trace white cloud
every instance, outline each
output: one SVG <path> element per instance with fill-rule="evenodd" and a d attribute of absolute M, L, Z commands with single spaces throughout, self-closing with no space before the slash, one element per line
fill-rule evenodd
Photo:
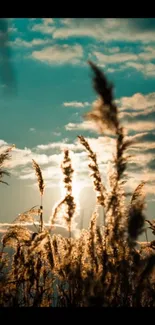
<path fill-rule="evenodd" d="M 141 51 L 138 55 L 139 59 L 141 59 L 145 61 L 149 61 L 155 58 L 155 46 L 143 46 L 142 50 L 144 51 L 142 53 Z"/>
<path fill-rule="evenodd" d="M 153 118 L 155 111 L 155 92 L 144 95 L 144 94 L 140 93 L 137 93 L 130 97 L 123 97 L 116 101 L 118 106 L 119 106 L 119 117 L 123 123 L 124 127 L 126 128 L 128 132 L 130 131 L 134 131 L 138 133 L 144 132 L 146 131 L 150 131 L 148 132 L 154 131 L 154 118 Z"/>
<path fill-rule="evenodd" d="M 133 28 L 132 19 L 101 18 L 95 19 L 97 18 L 90 18 L 76 19 L 72 19 L 62 20 L 63 26 L 58 28 L 53 31 L 53 38 L 68 39 L 66 38 L 79 36 L 83 37 L 88 36 L 99 40 L 103 40 L 105 42 L 114 41 L 118 41 L 116 40 L 127 42 L 132 41 L 130 42 L 135 42 L 139 41 L 145 43 L 154 42 L 155 36 L 155 32 L 151 30 L 137 29 L 136 32 Z"/>
<path fill-rule="evenodd" d="M 56 136 L 60 136 L 61 134 L 61 132 L 52 132 L 52 134 Z"/>
<path fill-rule="evenodd" d="M 143 133 L 137 134 L 133 136 L 127 137 L 131 140 L 132 138 L 134 142 L 135 139 L 135 142 L 137 139 L 137 142 L 136 142 L 132 145 L 132 150 L 135 150 L 135 152 L 140 149 L 140 150 L 144 150 L 145 153 L 145 150 L 149 150 L 147 151 L 155 149 L 155 142 L 148 142 L 146 139 L 145 144 L 145 149 L 144 146 L 144 141 L 142 142 L 140 141 L 142 136 L 145 135 L 147 135 L 147 132 L 145 132 Z M 139 138 L 139 142 L 138 140 Z"/>
<path fill-rule="evenodd" d="M 92 52 L 96 59 L 99 66 L 104 67 L 108 64 L 108 72 L 113 72 L 119 70 L 123 70 L 127 68 L 133 68 L 150 77 L 155 75 L 155 64 L 151 62 L 149 62 L 155 58 L 155 48 L 146 46 L 147 47 L 143 47 L 143 51 L 138 53 L 128 52 L 116 52 L 110 51 L 108 52 L 113 54 L 104 54 L 103 52 L 97 51 L 98 50 Z M 109 65 L 114 65 L 112 64 L 117 64 L 117 67 L 109 67 Z"/>
<path fill-rule="evenodd" d="M 39 51 L 33 51 L 31 55 L 32 57 L 33 58 L 40 61 L 49 63 L 50 64 L 55 63 L 53 64 L 74 63 L 76 64 L 78 61 L 79 58 L 80 60 L 83 56 L 83 50 L 81 46 L 79 45 L 74 45 L 72 46 L 65 44 L 61 45 L 55 45 L 48 47 L 45 48 Z"/>
<path fill-rule="evenodd" d="M 67 123 L 69 124 L 65 125 L 65 129 L 68 131 L 79 131 L 77 130 L 82 131 L 80 130 L 87 131 L 92 131 L 96 133 L 98 133 L 98 129 L 95 123 L 96 122 L 90 121 L 84 121 L 80 123 Z M 130 125 L 128 124 L 126 124 L 126 128 L 132 130 L 134 129 L 134 123 L 130 128 Z M 105 129 L 105 134 L 110 134 L 110 131 L 109 131 Z M 141 130 L 141 128 L 137 126 L 136 125 L 135 127 L 137 127 L 137 130 Z M 146 124 L 146 128 L 148 131 L 149 125 L 149 123 L 147 126 Z M 152 127 L 152 124 L 150 124 L 151 125 Z"/>
<path fill-rule="evenodd" d="M 17 32 L 17 28 L 13 26 L 8 28 L 8 32 L 11 33 Z"/>
<path fill-rule="evenodd" d="M 155 178 L 154 173 L 144 168 L 143 171 L 138 171 L 138 170 L 135 172 L 129 172 L 129 178 L 127 183 L 127 187 L 128 187 L 133 191 L 141 181 L 145 181 L 146 182 L 145 187 L 145 192 L 148 194 L 153 194 L 155 193 L 154 188 L 155 190 Z M 150 180 L 153 183 L 152 185 L 150 182 Z"/>
<path fill-rule="evenodd" d="M 154 130 L 154 121 L 152 121 L 148 120 L 148 114 L 153 114 L 154 111 L 155 113 L 155 93 L 150 93 L 146 95 L 144 95 L 140 93 L 137 93 L 130 97 L 123 97 L 118 100 L 116 100 L 116 102 L 119 107 L 119 118 L 124 120 L 123 123 L 124 127 L 126 128 L 128 132 L 130 131 L 141 132 L 142 129 L 145 133 L 145 131 L 149 131 Z M 80 123 L 73 123 L 71 122 L 64 126 L 67 131 L 85 130 L 98 132 L 95 123 L 92 121 L 83 121 Z M 129 112 L 125 110 L 131 109 L 131 111 Z M 109 134 L 109 132 L 105 130 L 105 132 Z M 144 119 L 146 115 L 146 120 L 144 120 Z M 94 103 L 90 104 L 88 105 L 94 105 L 92 104 Z M 152 118 L 152 115 L 149 116 Z M 139 120 L 137 119 L 140 118 Z"/>
<path fill-rule="evenodd" d="M 43 18 L 41 23 L 38 23 L 31 26 L 30 29 L 35 32 L 39 32 L 43 34 L 47 34 L 52 35 L 53 32 L 55 28 L 53 25 L 54 24 L 54 20 L 51 18 Z"/>
<path fill-rule="evenodd" d="M 155 124 L 154 121 L 136 121 L 134 122 L 126 123 L 125 126 L 128 131 L 131 130 L 138 132 L 140 132 L 140 134 L 143 129 L 144 133 L 146 131 L 154 131 Z"/>
<path fill-rule="evenodd" d="M 61 170 L 59 165 L 55 166 L 51 166 L 45 167 L 45 165 L 42 169 L 42 172 L 44 180 L 47 181 L 45 180 L 49 180 L 51 181 L 52 179 L 52 184 L 55 179 L 57 180 L 58 178 L 60 181 L 61 177 Z M 33 171 L 23 174 L 19 175 L 19 178 L 25 180 L 36 180 L 36 176 L 34 172 L 34 170 L 31 170 Z"/>
<path fill-rule="evenodd" d="M 14 148 L 11 153 L 12 158 L 8 161 L 5 162 L 5 165 L 6 167 L 12 169 L 10 168 L 15 168 L 15 167 L 24 165 L 28 164 L 31 160 L 31 154 L 32 154 L 31 150 L 27 148 L 23 149 Z"/>
<path fill-rule="evenodd" d="M 88 163 L 89 163 L 88 155 L 86 151 L 79 141 L 80 140 L 76 140 L 73 144 L 67 144 L 67 146 L 70 150 L 70 154 L 73 168 L 75 172 L 74 179 L 78 184 L 78 187 L 81 186 L 82 187 L 88 185 L 90 186 L 92 183 L 88 175 L 89 175 Z M 97 153 L 100 169 L 105 177 L 107 168 L 105 164 L 111 159 L 114 151 L 114 140 L 107 137 L 101 137 L 97 138 L 86 138 L 93 150 Z M 42 168 L 43 176 L 45 180 L 46 187 L 60 186 L 58 185 L 62 180 L 62 172 L 60 168 L 61 163 L 63 158 L 63 154 L 56 154 L 56 165 L 52 166 L 48 165 L 49 166 L 43 165 Z M 31 170 L 27 169 L 25 173 L 23 173 L 20 176 L 21 179 L 26 180 L 30 179 L 31 180 L 35 180 L 35 173 Z M 38 146 L 45 150 L 50 149 L 50 144 L 44 147 Z M 75 191 L 77 191 L 77 187 L 75 184 Z M 83 184 L 83 185 L 79 185 L 79 184 Z M 61 143 L 60 146 L 61 149 Z"/>
<path fill-rule="evenodd" d="M 86 138 L 86 139 L 90 145 L 91 149 L 97 154 L 97 157 L 98 163 L 106 163 L 109 161 L 111 161 L 113 153 L 115 152 L 115 141 L 114 139 L 107 136 L 101 136 L 97 138 Z M 105 169 L 105 166 L 104 167 Z"/>
<path fill-rule="evenodd" d="M 147 63 L 143 62 L 145 63 L 133 62 L 126 62 L 123 68 L 124 68 L 124 69 L 129 67 L 133 68 L 147 76 L 154 77 L 155 75 L 155 64 L 153 63 Z"/>
<path fill-rule="evenodd" d="M 13 41 L 11 41 L 8 43 L 12 46 L 20 47 L 31 48 L 35 46 L 43 45 L 51 43 L 50 42 L 50 40 L 48 39 L 42 39 L 36 38 L 38 39 L 32 39 L 31 41 L 27 41 L 23 39 L 19 38 L 17 38 Z"/>
<path fill-rule="evenodd" d="M 129 135 L 131 136 L 127 136 L 127 140 L 133 140 L 134 142 L 140 140 L 142 139 L 140 138 L 147 136 L 148 133 L 146 132 L 141 132 L 141 134 L 131 135 L 133 136 Z"/>
<path fill-rule="evenodd" d="M 36 129 L 32 127 L 32 128 L 29 129 L 30 132 L 35 132 L 36 130 Z"/>
<path fill-rule="evenodd" d="M 140 149 L 137 155 L 136 152 L 134 156 L 133 154 L 133 156 L 130 160 L 131 163 L 136 163 L 137 165 L 137 167 L 142 166 L 142 167 L 146 167 L 148 163 L 152 160 L 153 156 L 151 153 L 145 154 L 144 154 L 142 150 L 140 152 Z"/>
<path fill-rule="evenodd" d="M 97 131 L 97 129 L 95 123 L 94 123 L 91 121 L 84 121 L 80 123 L 67 123 L 69 124 L 65 125 L 65 129 L 68 131 L 81 130 L 87 130 L 91 131 L 89 130 Z"/>
<path fill-rule="evenodd" d="M 80 36 L 87 37 L 92 37 L 96 38 L 97 35 L 95 30 L 90 29 L 87 27 L 83 28 L 77 27 L 78 28 L 73 28 L 69 27 L 71 28 L 61 28 L 54 30 L 53 34 L 53 38 L 56 39 L 68 39 L 69 37 Z"/>
<path fill-rule="evenodd" d="M 130 97 L 122 97 L 119 101 L 119 102 L 121 105 L 121 109 L 131 108 L 134 109 L 144 110 L 151 107 L 155 105 L 155 92 L 144 95 L 141 93 L 137 93 Z"/>
<path fill-rule="evenodd" d="M 120 52 L 120 48 L 118 47 L 111 47 L 113 48 L 109 48 L 108 51 L 110 53 L 116 53 Z"/>
<path fill-rule="evenodd" d="M 5 140 L 0 139 L 0 148 L 2 146 L 6 146 L 7 144 L 7 142 L 3 141 Z"/>
<path fill-rule="evenodd" d="M 55 28 L 47 25 L 37 24 L 36 25 L 32 27 L 32 31 L 44 33 L 42 34 L 48 34 L 52 35 L 53 32 Z"/>
<path fill-rule="evenodd" d="M 144 67 L 144 64 L 136 62 L 127 62 L 126 65 L 126 67 L 136 68 L 134 69 L 138 70 L 143 71 Z"/>
<path fill-rule="evenodd" d="M 41 151 L 59 149 L 60 151 L 66 147 L 69 148 L 71 156 L 73 168 L 75 170 L 78 187 L 89 186 L 93 187 L 92 182 L 89 177 L 88 161 L 89 162 L 87 153 L 78 140 L 76 140 L 72 143 L 66 143 L 60 142 L 50 143 L 46 145 L 39 145 L 32 150 L 26 148 L 22 150 L 17 148 L 12 151 L 12 159 L 6 163 L 6 165 L 16 177 L 26 181 L 30 180 L 36 183 L 36 176 L 32 166 L 32 159 L 35 159 L 41 166 L 42 171 L 47 189 L 49 187 L 59 186 L 59 184 L 62 179 L 62 172 L 60 167 L 63 157 L 63 153 L 53 154 L 42 154 Z M 147 145 L 147 132 L 144 132 L 126 139 L 131 139 L 139 140 L 139 143 L 133 145 L 133 148 L 138 147 L 135 154 L 130 161 L 136 164 L 135 172 L 129 170 L 129 186 L 133 190 L 139 181 L 143 179 L 148 181 L 148 185 L 147 189 L 148 193 L 153 193 L 153 185 L 155 182 L 155 177 L 153 171 L 146 167 L 153 158 L 153 154 L 149 152 L 146 155 L 143 151 L 143 147 L 145 149 Z M 105 185 L 108 173 L 108 162 L 111 161 L 112 157 L 115 152 L 115 139 L 105 135 L 97 138 L 86 138 L 88 141 L 92 149 L 97 155 L 98 162 L 102 177 Z M 153 142 L 149 142 L 149 148 L 155 147 Z M 0 143 L 7 145 L 5 141 L 1 140 Z M 141 130 L 144 131 L 144 127 L 141 123 Z M 87 122 L 84 128 L 88 127 Z M 142 143 L 140 138 L 144 138 Z"/>
<path fill-rule="evenodd" d="M 54 143 L 50 143 L 46 145 L 38 145 L 37 148 L 41 150 L 45 150 L 54 149 L 59 148 L 57 149 L 63 150 L 67 147 L 68 149 L 73 150 L 75 146 L 74 144 L 64 143 L 66 142 L 62 143 L 64 142 L 58 142 Z"/>
<path fill-rule="evenodd" d="M 23 166 L 27 166 L 29 164 L 33 165 L 32 164 L 32 159 L 34 159 L 40 166 L 45 165 L 49 163 L 59 163 L 61 159 L 61 155 L 58 155 L 54 154 L 49 156 L 45 154 L 41 154 L 34 152 L 30 149 L 27 148 L 23 149 L 14 148 L 11 153 L 11 159 L 5 162 L 5 167 L 13 170 L 15 168 Z"/>
<path fill-rule="evenodd" d="M 138 117 L 142 118 L 145 117 L 147 118 L 148 116 L 153 114 L 154 112 L 155 114 L 155 107 L 154 106 L 150 107 L 145 108 L 145 110 L 144 110 L 132 108 L 130 106 L 130 112 L 126 111 L 128 108 L 125 109 L 124 107 L 119 107 L 119 117 L 120 119 L 124 118 L 131 122 L 132 119 Z"/>
<path fill-rule="evenodd" d="M 70 102 L 65 102 L 64 101 L 63 106 L 68 107 L 72 107 L 81 108 L 91 105 L 87 102 L 83 102 L 74 101 Z"/>
<path fill-rule="evenodd" d="M 117 70 L 113 68 L 109 68 L 108 67 L 107 72 L 112 73 L 116 71 Z"/>
<path fill-rule="evenodd" d="M 78 19 L 74 18 L 60 19 L 59 24 L 55 24 L 55 20 L 51 18 L 43 18 L 41 23 L 32 23 L 30 29 L 34 32 L 40 32 L 41 34 L 48 35 L 49 39 L 33 39 L 31 42 L 18 38 L 13 42 L 9 43 L 15 46 L 22 47 L 31 48 L 35 46 L 43 45 L 47 44 L 49 48 L 45 48 L 40 51 L 33 51 L 31 57 L 44 62 L 61 64 L 59 63 L 72 63 L 77 64 L 83 56 L 83 48 L 79 45 L 75 45 L 71 46 L 67 45 L 61 45 L 56 44 L 51 46 L 56 39 L 67 39 L 71 37 L 92 37 L 99 41 L 110 42 L 114 41 L 133 42 L 139 42 L 146 43 L 146 45 L 140 48 L 141 52 L 137 53 L 130 52 L 121 52 L 121 50 L 118 46 L 107 48 L 104 45 L 103 53 L 100 52 L 101 47 L 96 45 L 96 50 L 94 51 L 95 46 L 84 48 L 86 56 L 89 57 L 95 56 L 98 65 L 103 67 L 108 64 L 108 72 L 112 73 L 117 70 L 121 70 L 129 68 L 133 68 L 139 71 L 149 77 L 155 76 L 155 63 L 149 62 L 155 58 L 155 47 L 147 45 L 150 42 L 154 42 L 155 36 L 155 30 L 140 30 L 140 28 L 134 30 L 134 24 L 132 24 L 133 19 L 97 18 L 88 18 Z M 117 64 L 117 67 L 109 66 L 113 64 Z M 84 66 L 86 64 L 81 62 Z"/>
<path fill-rule="evenodd" d="M 100 52 L 95 51 L 95 52 L 92 53 L 96 56 L 96 57 L 98 61 L 99 64 L 109 64 L 120 63 L 132 60 L 137 60 L 138 56 L 136 54 L 128 53 L 117 53 L 110 55 L 106 55 Z"/>
<path fill-rule="evenodd" d="M 47 25 L 52 24 L 54 24 L 54 22 L 53 18 L 42 18 L 43 24 Z"/>
<path fill-rule="evenodd" d="M 76 173 L 78 183 L 90 185 L 88 166 L 88 159 L 87 154 L 80 142 L 76 140 L 72 143 L 67 139 L 61 141 L 44 144 L 40 144 L 36 147 L 32 149 L 27 148 L 23 149 L 16 148 L 12 150 L 12 159 L 6 162 L 6 167 L 8 167 L 14 175 L 23 180 L 31 180 L 36 183 L 36 177 L 32 165 L 32 159 L 34 159 L 41 167 L 43 175 L 48 187 L 59 186 L 59 182 L 62 178 L 62 172 L 60 167 L 63 157 L 62 149 L 68 148 L 71 153 L 73 167 Z M 145 116 L 150 112 L 152 113 L 155 102 L 155 93 L 150 93 L 146 95 L 139 93 L 137 93 L 132 96 L 120 98 L 117 102 L 120 106 L 120 112 L 124 114 L 129 114 L 129 122 L 125 125 L 128 132 L 133 131 L 138 134 L 126 137 L 128 139 L 132 139 L 138 141 L 132 145 L 131 150 L 135 156 L 129 161 L 135 165 L 131 166 L 132 173 L 129 168 L 129 178 L 131 175 L 131 181 L 128 182 L 133 188 L 140 179 L 144 179 L 148 181 L 148 193 L 154 193 L 151 189 L 155 183 L 155 176 L 153 176 L 152 165 L 149 163 L 152 163 L 154 156 L 150 149 L 154 149 L 155 147 L 150 131 L 154 131 L 154 120 L 145 120 Z M 87 138 L 88 141 L 91 147 L 97 154 L 98 163 L 104 179 L 106 179 L 107 173 L 107 164 L 112 158 L 112 154 L 115 153 L 115 139 L 105 135 L 97 138 Z M 89 121 L 84 121 L 80 123 L 70 123 L 65 126 L 66 130 L 72 131 L 89 130 L 95 131 L 95 125 Z M 4 140 L 0 140 L 0 147 L 8 145 Z M 143 121 L 140 120 L 138 114 L 143 115 Z M 54 153 L 54 149 L 58 149 L 59 153 Z M 131 109 L 132 117 L 129 111 L 124 111 Z M 133 177 L 136 177 L 133 183 Z M 139 174 L 137 178 L 137 173 Z"/>

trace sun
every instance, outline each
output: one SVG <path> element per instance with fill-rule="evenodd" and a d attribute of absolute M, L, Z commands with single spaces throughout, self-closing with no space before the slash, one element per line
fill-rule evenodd
<path fill-rule="evenodd" d="M 73 180 L 72 187 L 72 192 L 74 197 L 76 201 L 80 201 L 79 200 L 80 193 L 83 187 L 83 186 L 82 182 L 79 182 L 76 178 Z"/>
<path fill-rule="evenodd" d="M 80 193 L 83 188 L 83 183 L 76 179 L 78 178 L 74 176 L 72 182 L 72 194 L 75 200 L 75 201 L 79 201 L 79 199 Z M 62 199 L 66 194 L 66 190 L 62 181 L 60 184 L 61 192 Z"/>

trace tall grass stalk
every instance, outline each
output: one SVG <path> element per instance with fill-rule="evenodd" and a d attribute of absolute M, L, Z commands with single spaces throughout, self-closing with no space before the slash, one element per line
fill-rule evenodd
<path fill-rule="evenodd" d="M 36 175 L 37 177 L 38 183 L 40 194 L 41 203 L 40 204 L 40 230 L 42 233 L 43 229 L 43 199 L 44 189 L 45 187 L 43 178 L 41 169 L 39 165 L 34 161 L 36 160 L 32 160 L 33 166 L 33 167 L 35 170 Z"/>

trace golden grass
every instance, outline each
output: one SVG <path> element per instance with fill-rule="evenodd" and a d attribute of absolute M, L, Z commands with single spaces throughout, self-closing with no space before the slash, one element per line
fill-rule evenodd
<path fill-rule="evenodd" d="M 0 306 L 27 306 L 40 307 L 44 306 L 73 307 L 107 306 L 114 307 L 126 306 L 130 307 L 145 306 L 155 306 L 155 282 L 154 271 L 155 261 L 154 252 L 155 246 L 154 241 L 143 244 L 138 242 L 139 235 L 146 229 L 144 224 L 148 224 L 154 235 L 155 231 L 154 221 L 145 220 L 144 210 L 145 206 L 144 183 L 142 182 L 135 190 L 128 205 L 126 203 L 126 194 L 124 188 L 128 157 L 125 152 L 132 143 L 126 140 L 123 129 L 118 119 L 118 111 L 116 106 L 113 102 L 113 88 L 105 76 L 94 64 L 89 62 L 94 74 L 93 81 L 94 88 L 99 96 L 99 100 L 93 110 L 87 114 L 85 118 L 92 119 L 102 133 L 106 128 L 110 129 L 116 137 L 116 154 L 114 160 L 115 169 L 110 176 L 111 190 L 109 194 L 102 182 L 96 155 L 92 150 L 89 144 L 83 136 L 78 137 L 80 141 L 87 151 L 91 162 L 88 167 L 91 170 L 98 203 L 103 207 L 106 220 L 104 227 L 97 227 L 97 220 L 98 216 L 97 205 L 90 219 L 89 229 L 83 229 L 78 238 L 71 238 L 71 227 L 75 213 L 76 207 L 72 193 L 72 177 L 74 172 L 68 150 L 64 150 L 64 158 L 61 166 L 65 191 L 65 196 L 55 208 L 51 220 L 51 225 L 55 224 L 56 218 L 60 217 L 60 221 L 65 222 L 69 232 L 69 238 L 65 238 L 59 235 L 50 236 L 50 231 L 43 228 L 43 214 L 41 221 L 41 231 L 31 232 L 22 225 L 23 222 L 30 221 L 35 224 L 35 215 L 37 211 L 36 206 L 17 217 L 15 225 L 9 228 L 2 240 L 3 249 L 0 258 Z M 33 164 L 38 180 L 39 190 L 42 198 L 44 191 L 44 182 L 39 165 L 33 160 Z M 9 245 L 15 250 L 10 258 L 11 264 L 8 268 L 4 255 L 4 249 Z M 16 222 L 22 222 L 19 227 Z M 5 268 L 6 272 L 2 273 Z"/>

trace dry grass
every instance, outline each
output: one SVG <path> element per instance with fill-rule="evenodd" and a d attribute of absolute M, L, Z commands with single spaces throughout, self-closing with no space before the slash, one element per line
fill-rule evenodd
<path fill-rule="evenodd" d="M 91 149 L 89 144 L 83 136 L 78 136 L 79 139 L 82 145 L 84 146 L 88 153 L 89 159 L 90 157 L 91 162 L 88 166 L 90 169 L 92 173 L 91 172 L 90 177 L 92 177 L 94 181 L 94 187 L 96 192 L 97 198 L 97 203 L 102 206 L 106 205 L 105 204 L 106 189 L 102 183 L 101 177 L 98 165 L 97 160 L 96 154 Z"/>
<path fill-rule="evenodd" d="M 34 161 L 36 160 L 32 160 L 33 166 L 33 167 L 35 170 L 36 175 L 37 177 L 39 189 L 41 198 L 40 211 L 40 230 L 42 233 L 43 227 L 43 198 L 44 190 L 45 186 L 42 174 L 42 172 L 39 165 Z"/>
<path fill-rule="evenodd" d="M 63 182 L 66 193 L 65 197 L 58 203 L 54 209 L 51 219 L 51 223 L 53 225 L 58 217 L 60 220 L 60 222 L 62 225 L 64 220 L 69 232 L 69 237 L 71 237 L 71 227 L 72 219 L 73 219 L 76 207 L 72 193 L 72 178 L 74 170 L 73 170 L 70 157 L 69 156 L 69 152 L 67 148 L 64 152 L 64 158 L 61 167 L 63 174 L 64 177 Z M 61 219 L 62 216 L 62 221 Z"/>
<path fill-rule="evenodd" d="M 65 196 L 55 208 L 51 220 L 51 225 L 55 224 L 56 218 L 60 218 L 60 222 L 65 222 L 69 232 L 69 238 L 65 238 L 59 235 L 50 236 L 50 231 L 43 228 L 43 221 L 40 217 L 40 231 L 33 233 L 21 225 L 23 222 L 30 221 L 35 224 L 35 216 L 39 210 L 35 207 L 17 217 L 14 226 L 10 227 L 2 240 L 3 248 L 0 258 L 0 274 L 1 278 L 0 289 L 0 306 L 41 306 L 77 307 L 100 306 L 104 307 L 125 306 L 131 307 L 144 306 L 155 306 L 155 279 L 154 275 L 155 257 L 154 253 L 155 241 L 143 244 L 138 242 L 138 237 L 144 230 L 147 223 L 155 235 L 154 221 L 145 220 L 144 208 L 145 204 L 144 183 L 140 184 L 134 191 L 129 204 L 126 203 L 126 194 L 124 188 L 128 157 L 125 152 L 132 143 L 126 140 L 123 128 L 119 123 L 117 107 L 113 102 L 113 87 L 108 82 L 106 77 L 94 64 L 90 63 L 94 75 L 93 80 L 94 87 L 100 98 L 86 117 L 93 120 L 97 125 L 99 131 L 103 133 L 105 129 L 109 128 L 116 138 L 116 154 L 114 160 L 115 169 L 110 176 L 111 190 L 109 194 L 102 183 L 97 161 L 97 157 L 84 137 L 79 135 L 80 141 L 87 151 L 91 162 L 88 167 L 92 173 L 97 199 L 95 210 L 90 219 L 90 225 L 88 230 L 82 230 L 78 238 L 71 238 L 71 226 L 75 213 L 76 207 L 72 193 L 72 183 L 73 169 L 68 150 L 65 150 L 62 165 L 63 181 L 65 189 Z M 37 163 L 33 161 L 38 180 L 40 193 L 43 197 L 44 183 L 40 167 Z M 97 227 L 98 214 L 97 209 L 98 203 L 103 207 L 106 220 L 104 227 Z M 9 244 L 14 250 L 11 258 L 11 266 L 7 267 L 7 261 L 3 251 Z M 21 222 L 20 227 L 16 222 Z"/>
<path fill-rule="evenodd" d="M 10 154 L 11 150 L 15 147 L 14 145 L 4 150 L 0 155 L 0 183 L 3 183 L 7 185 L 9 184 L 2 179 L 5 175 L 7 176 L 11 175 L 4 169 L 4 163 L 7 162 L 5 161 L 10 159 Z"/>

